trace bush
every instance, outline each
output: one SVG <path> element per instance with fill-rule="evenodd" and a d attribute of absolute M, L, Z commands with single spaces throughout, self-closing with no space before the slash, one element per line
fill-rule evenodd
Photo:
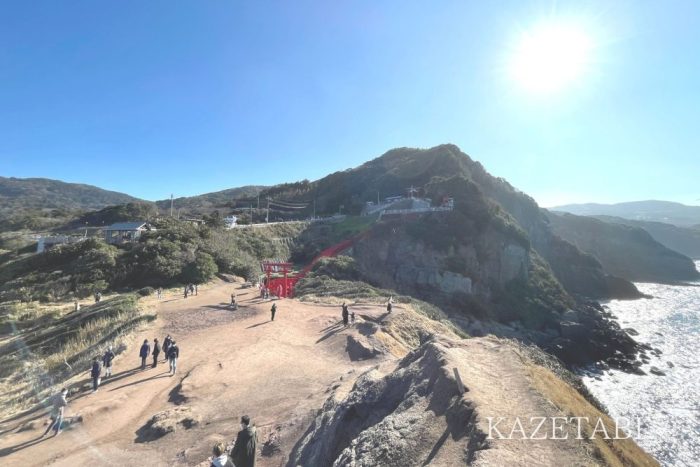
<path fill-rule="evenodd" d="M 355 261 L 351 256 L 340 256 L 329 258 L 323 258 L 317 262 L 312 271 L 312 275 L 324 275 L 337 280 L 348 280 L 352 281 L 360 279 L 360 273 Z"/>
<path fill-rule="evenodd" d="M 152 287 L 148 286 L 146 287 L 144 287 L 138 290 L 138 294 L 143 297 L 152 295 L 155 291 L 156 290 Z"/>

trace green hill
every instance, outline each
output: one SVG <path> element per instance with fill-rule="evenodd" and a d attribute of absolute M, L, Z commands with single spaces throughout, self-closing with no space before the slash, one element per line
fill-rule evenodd
<path fill-rule="evenodd" d="M 0 231 L 27 229 L 38 230 L 49 228 L 59 225 L 76 216 L 82 211 L 100 209 L 108 206 L 142 201 L 126 194 L 106 190 L 90 185 L 71 183 L 41 178 L 10 178 L 0 177 Z"/>

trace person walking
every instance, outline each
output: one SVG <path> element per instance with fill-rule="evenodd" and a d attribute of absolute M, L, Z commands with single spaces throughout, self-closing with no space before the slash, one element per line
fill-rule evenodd
<path fill-rule="evenodd" d="M 387 308 L 386 308 L 388 313 L 391 313 L 392 311 L 393 300 L 393 296 L 390 296 L 390 297 L 387 303 Z"/>
<path fill-rule="evenodd" d="M 168 353 L 169 349 L 172 344 L 172 340 L 171 335 L 167 334 L 164 340 L 162 348 L 164 355 L 164 360 L 165 362 L 168 358 Z"/>
<path fill-rule="evenodd" d="M 276 303 L 273 303 L 271 309 L 271 321 L 274 321 L 276 312 L 277 310 Z"/>
<path fill-rule="evenodd" d="M 157 290 L 157 299 L 160 300 L 161 300 L 163 291 L 162 287 L 159 287 Z"/>
<path fill-rule="evenodd" d="M 188 298 L 188 294 L 189 288 L 186 284 L 184 291 L 184 298 Z"/>
<path fill-rule="evenodd" d="M 110 345 L 105 353 L 102 358 L 103 366 L 105 371 L 105 375 L 104 373 L 105 378 L 112 376 L 112 362 L 116 355 L 115 354 L 111 345 Z"/>
<path fill-rule="evenodd" d="M 67 388 L 63 388 L 60 393 L 55 395 L 52 400 L 52 409 L 50 413 L 50 421 L 48 426 L 42 437 L 47 435 L 51 430 L 53 428 L 55 432 L 55 436 L 61 432 L 61 427 L 63 420 L 65 407 L 67 406 L 67 398 L 68 390 Z"/>
<path fill-rule="evenodd" d="M 152 350 L 153 362 L 152 367 L 155 368 L 157 367 L 158 357 L 161 351 L 161 348 L 157 338 L 154 338 L 153 351 Z"/>
<path fill-rule="evenodd" d="M 350 319 L 351 317 L 350 321 L 352 325 L 353 324 L 355 323 L 355 313 L 353 310 L 350 314 Z"/>
<path fill-rule="evenodd" d="M 141 347 L 140 348 L 139 356 L 141 357 L 141 369 L 144 370 L 146 366 L 146 360 L 149 355 L 150 355 L 151 349 L 147 339 L 145 339 Z"/>
<path fill-rule="evenodd" d="M 196 297 L 198 294 L 198 285 L 196 284 L 194 284 L 194 293 Z"/>
<path fill-rule="evenodd" d="M 257 443 L 257 437 L 256 428 L 251 425 L 249 416 L 245 415 L 241 419 L 241 429 L 238 434 L 231 452 L 231 457 L 236 467 L 255 467 L 255 462 Z"/>
<path fill-rule="evenodd" d="M 177 365 L 177 361 L 179 357 L 179 348 L 174 340 L 169 348 L 167 357 L 169 361 L 170 371 L 171 376 L 175 374 Z"/>
<path fill-rule="evenodd" d="M 347 326 L 349 321 L 349 314 L 348 307 L 344 301 L 342 304 L 342 317 L 344 325 L 345 326 Z"/>
<path fill-rule="evenodd" d="M 220 442 L 215 445 L 213 449 L 213 457 L 211 462 L 210 467 L 235 467 L 235 466 L 228 455 L 225 451 L 226 449 L 224 444 Z"/>
<path fill-rule="evenodd" d="M 96 355 L 93 360 L 92 366 L 90 372 L 92 378 L 93 384 L 93 393 L 97 392 L 100 382 L 101 371 L 102 369 L 100 362 L 100 358 Z"/>

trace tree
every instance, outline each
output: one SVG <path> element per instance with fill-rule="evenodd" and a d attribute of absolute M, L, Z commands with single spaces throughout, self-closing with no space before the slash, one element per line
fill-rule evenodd
<path fill-rule="evenodd" d="M 210 280 L 218 272 L 218 268 L 212 256 L 201 251 L 196 254 L 195 260 L 187 264 L 183 270 L 182 277 L 184 282 L 202 283 Z"/>

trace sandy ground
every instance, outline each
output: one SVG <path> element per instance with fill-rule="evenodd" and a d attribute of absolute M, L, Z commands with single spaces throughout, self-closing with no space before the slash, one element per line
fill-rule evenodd
<path fill-rule="evenodd" d="M 207 460 L 216 441 L 229 444 L 236 436 L 241 415 L 248 414 L 257 426 L 260 448 L 270 439 L 276 448 L 257 458 L 259 467 L 285 465 L 293 448 L 329 396 L 344 398 L 360 374 L 373 367 L 379 375 L 391 373 L 406 348 L 387 333 L 382 335 L 391 353 L 370 360 L 352 361 L 346 349 L 349 335 L 360 338 L 360 326 L 344 328 L 340 320 L 340 307 L 303 303 L 293 300 L 277 300 L 278 312 L 274 322 L 269 321 L 271 301 L 259 300 L 256 289 L 242 289 L 240 284 L 218 281 L 200 289 L 198 296 L 187 298 L 170 294 L 157 304 L 158 319 L 135 337 L 131 346 L 115 360 L 114 376 L 104 381 L 98 393 L 84 392 L 69 400 L 66 416 L 83 418 L 56 437 L 43 435 L 48 411 L 41 410 L 0 422 L 0 465 L 121 466 L 209 465 Z M 551 417 L 565 415 L 533 384 L 528 367 L 513 344 L 491 337 L 462 340 L 453 335 L 454 341 L 445 348 L 438 365 L 449 374 L 457 368 L 468 391 L 462 396 L 477 415 L 477 425 L 484 433 L 488 432 L 487 417 Z M 496 440 L 477 456 L 476 465 L 594 465 L 588 444 L 570 439 L 566 441 Z M 167 364 L 161 362 L 158 367 L 140 370 L 139 347 L 143 339 L 164 338 L 168 332 L 177 340 L 181 352 L 176 376 L 169 376 Z M 464 455 L 467 439 L 448 437 L 451 424 L 465 422 L 437 417 L 429 435 L 439 439 L 429 457 L 431 465 L 452 465 Z M 400 334 L 409 328 L 426 329 L 440 325 L 418 314 L 398 308 L 389 318 L 379 306 L 354 306 L 359 319 L 382 322 Z M 177 409 L 185 409 L 199 423 L 189 427 L 178 425 L 176 430 L 156 440 L 145 440 L 143 428 L 155 413 Z M 228 305 L 232 291 L 238 294 L 240 309 L 234 312 Z M 418 458 L 414 465 L 425 465 Z"/>
<path fill-rule="evenodd" d="M 130 347 L 115 360 L 113 377 L 105 380 L 97 393 L 85 393 L 69 400 L 66 417 L 81 416 L 83 420 L 56 436 L 40 437 L 45 430 L 46 410 L 2 424 L 14 430 L 0 438 L 0 465 L 116 465 L 191 465 L 206 461 L 216 441 L 230 442 L 239 429 L 239 417 L 247 413 L 257 425 L 260 445 L 272 437 L 278 439 L 280 450 L 271 456 L 259 458 L 259 466 L 283 466 L 293 445 L 307 427 L 326 398 L 329 386 L 342 380 L 347 381 L 377 362 L 351 362 L 345 350 L 346 333 L 354 331 L 339 326 L 340 308 L 306 304 L 293 300 L 277 300 L 278 311 L 274 322 L 269 321 L 271 301 L 260 301 L 256 289 L 241 289 L 239 284 L 217 282 L 199 289 L 199 295 L 185 299 L 180 296 L 165 296 L 158 306 L 158 320 L 137 336 Z M 189 429 L 182 427 L 155 441 L 140 442 L 138 432 L 154 414 L 176 407 L 188 407 L 201 423 Z M 138 349 L 143 339 L 164 338 L 167 332 L 174 337 L 180 349 L 177 375 L 170 377 L 166 363 L 141 371 Z M 241 307 L 235 313 L 227 306 L 234 289 Z M 382 308 L 365 307 L 361 312 L 369 316 L 382 314 Z"/>

